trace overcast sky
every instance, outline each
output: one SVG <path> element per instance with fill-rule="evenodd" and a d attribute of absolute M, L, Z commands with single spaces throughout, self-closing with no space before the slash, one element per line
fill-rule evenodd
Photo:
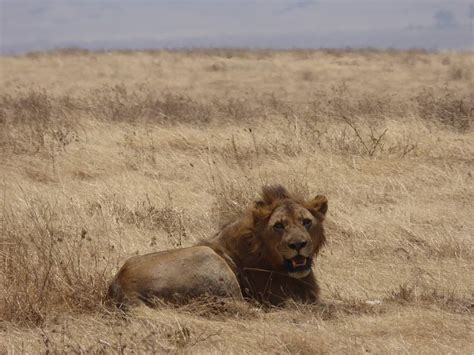
<path fill-rule="evenodd" d="M 330 0 L 319 1 L 301 0 L 153 0 L 0 0 L 0 50 L 4 53 L 17 53 L 55 48 L 76 46 L 92 49 L 127 48 L 134 49 L 172 47 L 260 47 L 269 48 L 354 47 L 408 48 L 419 47 L 429 49 L 473 49 L 472 22 L 474 18 L 474 2 L 463 0 Z"/>

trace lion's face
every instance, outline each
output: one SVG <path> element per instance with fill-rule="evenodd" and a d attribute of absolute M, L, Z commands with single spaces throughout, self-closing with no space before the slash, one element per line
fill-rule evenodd
<path fill-rule="evenodd" d="M 274 208 L 269 219 L 263 236 L 265 244 L 270 249 L 273 261 L 274 267 L 279 269 L 284 268 L 292 278 L 305 278 L 311 271 L 313 258 L 321 246 L 324 242 L 324 232 L 322 224 L 327 207 L 327 199 L 322 196 L 318 196 L 317 198 L 309 202 L 304 206 L 293 200 L 289 199 L 280 201 L 275 209 Z"/>

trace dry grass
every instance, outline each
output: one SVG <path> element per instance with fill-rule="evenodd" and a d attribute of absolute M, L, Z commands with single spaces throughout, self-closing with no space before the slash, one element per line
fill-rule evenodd
<path fill-rule="evenodd" d="M 470 53 L 387 52 L 366 50 L 282 51 L 215 50 L 95 53 L 74 49 L 1 58 L 2 82 L 0 89 L 0 220 L 0 352 L 106 352 L 363 353 L 472 353 L 474 349 L 474 259 L 473 186 L 474 152 L 472 122 L 474 103 Z M 281 183 L 304 194 L 324 193 L 329 197 L 328 244 L 316 264 L 323 302 L 315 307 L 291 304 L 281 310 L 207 299 L 185 306 L 160 305 L 156 310 L 138 308 L 125 315 L 102 304 L 108 281 L 124 260 L 134 254 L 185 246 L 212 235 L 220 225 L 237 214 L 254 198 L 263 183 Z"/>

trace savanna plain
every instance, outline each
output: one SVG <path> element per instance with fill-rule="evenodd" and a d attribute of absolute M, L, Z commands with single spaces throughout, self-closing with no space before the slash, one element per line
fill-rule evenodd
<path fill-rule="evenodd" d="M 355 50 L 284 51 L 215 49 L 182 51 L 92 52 L 70 49 L 0 58 L 0 353 L 150 353 L 154 352 L 245 353 L 474 353 L 474 218 L 473 53 Z M 317 305 L 288 304 L 280 308 L 204 298 L 184 306 L 162 304 L 155 309 L 140 307 L 123 312 L 106 305 L 104 301 L 108 283 L 124 261 L 132 255 L 191 245 L 214 234 L 225 222 L 239 214 L 257 198 L 262 185 L 278 183 L 309 197 L 322 193 L 330 199 L 326 227 L 328 242 L 313 266 L 321 287 L 321 302 Z"/>

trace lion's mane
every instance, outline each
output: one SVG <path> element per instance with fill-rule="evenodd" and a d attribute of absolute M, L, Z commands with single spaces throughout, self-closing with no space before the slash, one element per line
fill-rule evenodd
<path fill-rule="evenodd" d="M 281 265 L 277 263 L 277 256 L 264 240 L 264 231 L 273 212 L 281 204 L 290 202 L 298 204 L 309 210 L 321 223 L 310 233 L 314 244 L 314 259 L 326 240 L 322 223 L 327 207 L 327 199 L 321 195 L 312 200 L 306 201 L 301 198 L 291 194 L 281 185 L 263 187 L 260 199 L 239 218 L 223 227 L 221 231 L 212 239 L 201 243 L 210 247 L 218 254 L 223 257 L 236 274 L 244 296 L 255 299 L 261 302 L 273 304 L 280 304 L 290 298 L 305 302 L 314 302 L 318 300 L 319 289 L 312 271 L 308 276 L 302 279 L 296 279 L 289 277 Z"/>

